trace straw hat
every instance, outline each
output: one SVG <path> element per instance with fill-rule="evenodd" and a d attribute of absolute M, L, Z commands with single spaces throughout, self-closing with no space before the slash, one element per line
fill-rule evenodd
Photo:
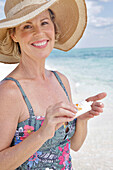
<path fill-rule="evenodd" d="M 39 14 L 45 10 L 50 9 L 54 12 L 55 16 L 55 20 L 58 25 L 60 29 L 61 33 L 59 40 L 55 43 L 55 47 L 53 48 L 59 49 L 63 51 L 68 51 L 75 46 L 75 45 L 80 39 L 81 38 L 86 27 L 87 19 L 87 12 L 85 2 L 85 0 L 6 0 L 5 6 L 4 9 L 6 17 L 6 19 L 0 20 L 0 45 L 6 36 L 7 30 L 9 28 L 15 27 L 20 24 L 35 17 L 35 16 Z M 0 62 L 7 63 L 17 63 L 20 61 L 11 54 L 9 55 L 4 54 L 1 51 L 1 45 L 0 48 Z"/>

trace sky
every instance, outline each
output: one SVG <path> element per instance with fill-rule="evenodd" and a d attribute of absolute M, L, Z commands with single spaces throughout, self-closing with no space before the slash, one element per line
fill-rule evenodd
<path fill-rule="evenodd" d="M 85 48 L 102 47 L 113 47 L 113 0 L 86 0 L 87 11 L 88 19 L 87 27 L 83 36 L 76 46 L 76 48 Z M 0 19 L 3 19 L 5 16 L 3 11 L 5 0 L 0 0 Z"/>

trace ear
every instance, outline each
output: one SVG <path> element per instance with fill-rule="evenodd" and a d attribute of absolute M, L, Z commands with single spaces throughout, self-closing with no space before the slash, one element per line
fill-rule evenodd
<path fill-rule="evenodd" d="M 12 39 L 14 42 L 18 42 L 16 37 L 15 30 L 11 31 L 10 35 Z"/>

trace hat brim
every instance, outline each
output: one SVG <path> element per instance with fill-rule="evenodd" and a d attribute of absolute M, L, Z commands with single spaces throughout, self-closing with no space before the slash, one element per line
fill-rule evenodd
<path fill-rule="evenodd" d="M 15 64 L 19 63 L 20 60 L 19 59 L 14 57 L 15 56 L 9 55 L 0 54 L 0 61 L 1 63 L 10 64 Z"/>
<path fill-rule="evenodd" d="M 74 47 L 80 39 L 82 36 L 86 27 L 87 21 L 87 12 L 85 2 L 85 0 L 60 0 L 56 1 L 54 0 L 50 2 L 52 3 L 46 3 L 44 8 L 44 4 L 43 3 L 43 7 L 38 5 L 33 5 L 29 7 L 27 7 L 14 15 L 13 17 L 5 19 L 0 21 L 0 41 L 1 41 L 5 38 L 8 27 L 9 28 L 15 27 L 24 22 L 33 18 L 42 12 L 48 9 L 49 8 L 54 12 L 55 16 L 56 23 L 57 23 L 60 29 L 61 34 L 59 39 L 57 43 L 56 41 L 54 48 L 59 49 L 63 51 L 68 51 Z M 15 58 L 10 56 L 5 57 L 3 61 L 3 55 L 0 54 L 0 62 L 9 63 L 15 63 L 20 62 Z M 12 60 L 13 58 L 13 62 Z"/>

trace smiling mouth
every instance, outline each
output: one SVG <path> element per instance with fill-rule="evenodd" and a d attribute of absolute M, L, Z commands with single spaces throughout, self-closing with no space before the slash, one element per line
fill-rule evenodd
<path fill-rule="evenodd" d="M 46 40 L 41 42 L 36 42 L 32 43 L 32 46 L 40 48 L 42 48 L 46 47 L 49 41 L 50 40 Z"/>

